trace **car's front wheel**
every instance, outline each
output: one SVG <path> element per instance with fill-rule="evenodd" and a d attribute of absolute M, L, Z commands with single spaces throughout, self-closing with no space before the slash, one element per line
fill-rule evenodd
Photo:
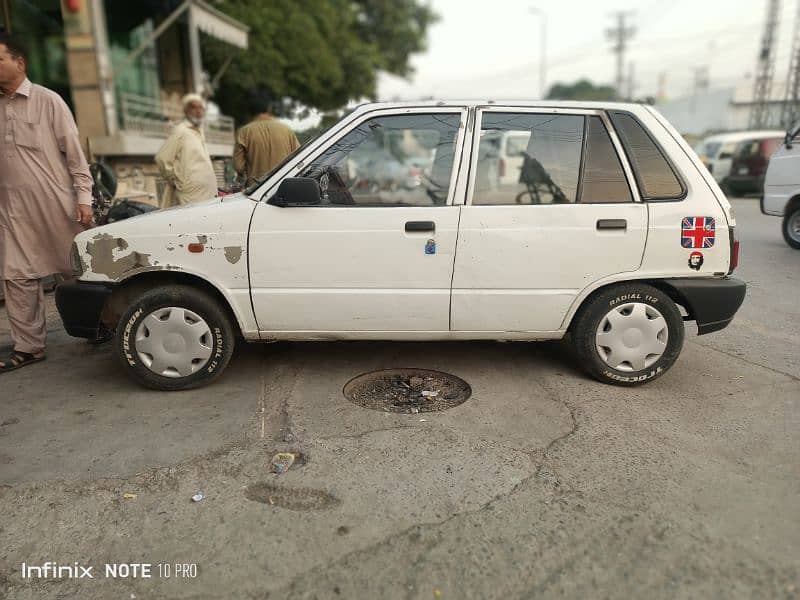
<path fill-rule="evenodd" d="M 175 285 L 155 288 L 144 293 L 131 304 L 119 323 L 114 343 L 116 353 L 127 372 L 135 381 L 149 388 L 170 391 L 193 388 L 209 383 L 218 377 L 229 361 L 235 344 L 234 332 L 227 314 L 216 300 L 200 290 L 186 286 Z"/>
<path fill-rule="evenodd" d="M 674 363 L 681 351 L 684 338 L 684 329 L 682 317 L 675 303 L 663 292 L 651 286 L 643 284 L 623 284 L 606 289 L 591 298 L 582 306 L 571 327 L 574 348 L 582 365 L 587 372 L 602 382 L 626 386 L 638 385 L 653 380 L 667 371 Z"/>
<path fill-rule="evenodd" d="M 787 211 L 783 220 L 782 229 L 784 238 L 788 245 L 795 249 L 800 249 L 800 205 L 796 205 L 793 209 Z"/>

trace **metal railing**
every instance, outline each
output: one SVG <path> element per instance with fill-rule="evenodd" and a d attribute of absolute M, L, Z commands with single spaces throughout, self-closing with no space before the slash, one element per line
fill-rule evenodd
<path fill-rule="evenodd" d="M 179 103 L 163 101 L 130 93 L 121 93 L 120 98 L 120 109 L 121 127 L 123 131 L 135 133 L 147 137 L 165 138 L 169 136 L 173 126 L 183 118 L 183 112 Z M 221 115 L 205 121 L 204 130 L 207 143 L 233 146 L 235 133 L 234 121 L 232 117 Z"/>

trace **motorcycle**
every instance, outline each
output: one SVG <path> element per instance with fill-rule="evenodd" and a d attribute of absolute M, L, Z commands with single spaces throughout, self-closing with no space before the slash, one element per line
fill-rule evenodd
<path fill-rule="evenodd" d="M 114 199 L 117 191 L 117 179 L 112 169 L 104 161 L 95 161 L 89 165 L 90 173 L 93 179 L 92 195 L 93 199 L 92 205 L 94 220 L 98 226 L 115 222 L 156 210 L 159 208 L 150 204 L 129 199 Z"/>

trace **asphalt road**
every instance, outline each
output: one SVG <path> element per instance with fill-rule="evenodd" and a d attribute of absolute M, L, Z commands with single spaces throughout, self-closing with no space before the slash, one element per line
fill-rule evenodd
<path fill-rule="evenodd" d="M 748 297 L 733 324 L 722 332 L 697 338 L 690 324 L 683 354 L 670 372 L 651 384 L 631 390 L 605 386 L 583 376 L 562 344 L 441 343 L 362 343 L 276 344 L 243 348 L 218 384 L 192 392 L 161 394 L 140 389 L 127 381 L 105 347 L 93 348 L 68 337 L 53 319 L 48 361 L 2 378 L 0 409 L 0 596 L 11 598 L 549 598 L 800 598 L 800 253 L 783 244 L 777 219 L 760 215 L 755 199 L 735 200 L 742 250 L 738 276 L 749 283 Z M 399 415 L 366 410 L 343 399 L 342 388 L 351 377 L 370 370 L 397 366 L 442 369 L 469 381 L 474 393 L 466 403 L 443 412 Z M 24 579 L 20 564 L 39 565 L 47 561 L 93 567 L 94 579 Z M 152 563 L 152 578 L 104 578 L 105 563 Z M 280 475 L 269 474 L 268 462 L 277 449 L 302 452 L 305 462 Z M 180 577 L 174 564 L 196 564 L 196 577 Z M 190 497 L 201 489 L 206 497 L 195 504 Z"/>

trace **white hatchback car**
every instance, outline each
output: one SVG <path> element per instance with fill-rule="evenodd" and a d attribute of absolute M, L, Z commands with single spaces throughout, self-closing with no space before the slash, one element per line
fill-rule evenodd
<path fill-rule="evenodd" d="M 696 320 L 699 335 L 725 328 L 744 299 L 745 283 L 729 277 L 738 260 L 731 207 L 710 174 L 678 133 L 651 107 L 631 104 L 438 102 L 363 105 L 321 136 L 305 144 L 246 193 L 144 215 L 81 233 L 75 239 L 73 262 L 78 280 L 57 288 L 57 303 L 68 333 L 81 337 L 95 337 L 101 325 L 116 331 L 114 346 L 127 372 L 144 385 L 163 390 L 188 388 L 209 382 L 224 370 L 239 335 L 247 341 L 290 340 L 546 340 L 570 337 L 583 368 L 600 381 L 632 386 L 663 375 L 679 356 L 684 338 L 684 320 Z M 379 146 L 402 162 L 416 154 L 435 157 L 420 186 L 359 186 L 348 173 L 348 156 L 364 144 Z M 493 189 L 475 187 L 476 165 L 487 132 L 526 132 L 528 158 L 517 183 Z"/>

